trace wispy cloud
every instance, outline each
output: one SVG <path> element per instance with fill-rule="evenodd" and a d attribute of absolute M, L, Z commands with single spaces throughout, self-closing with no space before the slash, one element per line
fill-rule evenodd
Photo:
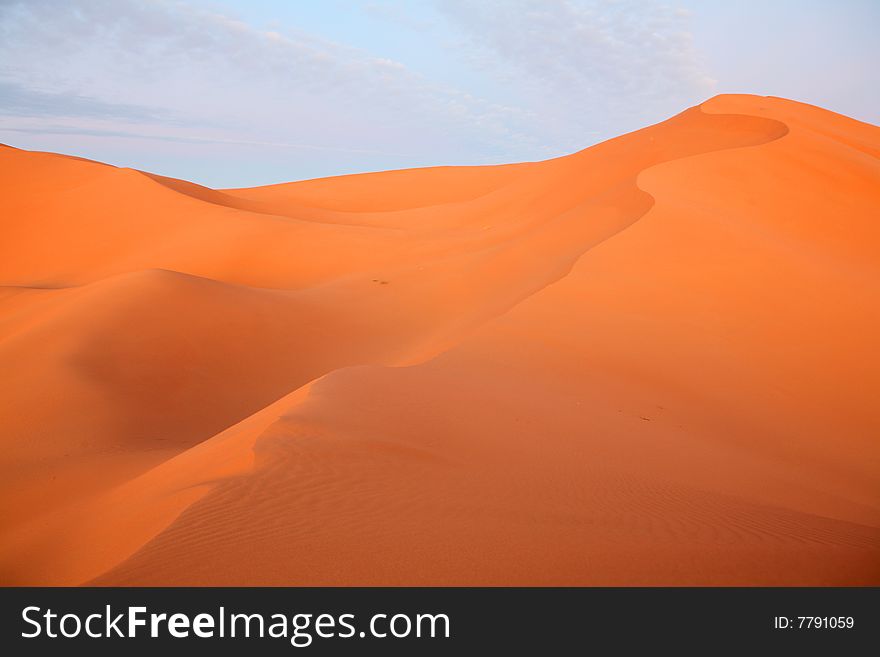
<path fill-rule="evenodd" d="M 572 135 L 571 125 L 604 132 L 631 121 L 680 109 L 684 104 L 711 94 L 715 83 L 706 72 L 688 28 L 688 12 L 650 1 L 610 0 L 437 0 L 438 8 L 467 35 L 462 50 L 475 66 L 490 71 L 521 93 L 537 115 L 563 122 L 569 127 L 559 136 Z"/>
<path fill-rule="evenodd" d="M 312 142 L 319 138 L 330 148 L 350 148 L 353 140 L 368 150 L 396 150 L 414 140 L 442 151 L 466 143 L 480 143 L 508 133 L 506 120 L 517 111 L 429 82 L 400 63 L 304 33 L 264 31 L 223 15 L 174 2 L 122 0 L 63 3 L 36 0 L 3 5 L 0 59 L 7 63 L 0 72 L 0 96 L 8 114 L 87 115 L 156 121 L 166 114 L 188 119 L 193 129 L 205 125 L 221 127 L 251 141 Z"/>
<path fill-rule="evenodd" d="M 112 102 L 107 102 L 87 97 L 71 92 L 49 92 L 32 89 L 20 83 L 0 81 L 0 115 L 34 117 L 97 117 L 113 119 L 156 121 L 167 121 L 174 120 L 167 113 L 156 108 Z"/>

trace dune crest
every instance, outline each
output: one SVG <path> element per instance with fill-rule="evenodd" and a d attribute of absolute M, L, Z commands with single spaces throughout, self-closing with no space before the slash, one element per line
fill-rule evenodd
<path fill-rule="evenodd" d="M 364 174 L 245 189 L 214 190 L 184 181 L 52 154 L 0 149 L 5 188 L 0 205 L 5 240 L 0 245 L 0 364 L 8 374 L 0 403 L 3 430 L 0 580 L 6 584 L 573 584 L 880 584 L 880 431 L 880 356 L 872 345 L 880 329 L 879 128 L 793 101 L 758 96 L 719 96 L 664 122 L 554 160 L 489 167 L 445 167 Z"/>

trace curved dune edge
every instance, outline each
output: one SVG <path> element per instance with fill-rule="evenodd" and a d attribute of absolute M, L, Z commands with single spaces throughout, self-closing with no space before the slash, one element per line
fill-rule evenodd
<path fill-rule="evenodd" d="M 33 581 L 43 576 L 46 584 L 74 584 L 91 581 L 128 558 L 169 527 L 182 513 L 217 489 L 217 483 L 244 476 L 255 471 L 254 453 L 274 423 L 284 416 L 298 413 L 316 383 L 346 369 L 346 364 L 328 370 L 304 386 L 205 441 L 103 495 L 42 517 L 26 528 L 18 530 L 14 543 L 7 543 L 0 558 L 7 579 Z M 611 196 L 617 203 L 622 198 L 633 199 L 626 216 L 613 216 L 601 230 L 581 237 L 571 246 L 570 229 L 585 210 L 574 205 L 569 223 L 557 220 L 552 229 L 560 228 L 558 236 L 542 224 L 517 236 L 524 248 L 536 244 L 558 256 L 552 267 L 541 273 L 540 284 L 527 285 L 534 275 L 527 270 L 523 274 L 525 284 L 501 295 L 491 287 L 484 298 L 474 301 L 475 311 L 458 324 L 455 318 L 438 335 L 422 334 L 405 354 L 388 350 L 380 358 L 369 357 L 364 364 L 374 361 L 400 365 L 427 363 L 454 348 L 481 326 L 500 318 L 526 300 L 534 298 L 563 280 L 585 252 L 605 244 L 653 210 L 654 198 L 649 191 L 654 174 L 673 162 L 702 157 L 703 153 L 693 153 L 634 171 L 631 181 L 633 191 Z M 178 180 L 171 186 L 158 182 L 174 193 L 230 209 L 277 217 L 281 222 L 299 216 L 303 207 L 312 206 L 308 221 L 325 221 L 330 225 L 346 225 L 343 215 L 360 216 L 369 228 L 394 226 L 400 220 L 395 216 L 389 225 L 381 215 L 381 198 L 363 202 L 361 206 L 332 207 L 332 188 L 324 189 L 322 181 L 310 181 L 315 190 L 306 189 L 292 207 L 285 186 L 251 190 L 207 190 Z M 724 147 L 729 151 L 772 143 L 789 133 L 789 125 L 772 118 L 761 117 L 769 136 L 755 143 Z M 698 111 L 707 114 L 753 117 L 751 113 L 736 115 L 730 103 L 736 99 L 706 102 Z M 492 203 L 494 191 L 471 189 L 460 202 Z M 269 282 L 220 276 L 227 283 L 246 285 Z M 33 565 L 26 574 L 15 566 L 24 561 L 23 553 Z M 197 270 L 188 274 L 210 278 L 211 271 Z M 523 256 L 515 251 L 508 258 L 512 263 Z M 747 100 L 745 109 L 754 109 L 754 100 Z M 499 247 L 487 242 L 486 252 Z M 856 529 L 852 541 L 860 541 Z M 233 200 L 239 193 L 245 201 Z M 651 199 L 646 205 L 641 195 Z M 592 206 L 585 211 L 596 213 Z"/>
<path fill-rule="evenodd" d="M 81 512 L 83 518 L 101 518 L 102 522 L 91 527 L 76 523 L 85 529 L 79 542 L 67 546 L 67 555 L 71 568 L 68 583 L 86 583 L 123 561 L 169 526 L 189 507 L 211 493 L 213 482 L 226 477 L 247 476 L 254 466 L 253 452 L 267 428 L 284 415 L 295 415 L 297 407 L 305 402 L 315 384 L 339 371 L 334 370 L 290 394 L 211 439 L 157 467 L 118 489 L 98 502 L 99 508 L 89 507 Z M 454 347 L 454 342 L 407 360 L 401 367 L 418 366 Z M 653 203 L 653 197 L 647 208 L 605 239 L 610 239 L 648 213 Z M 778 130 L 766 141 L 735 148 L 758 146 L 782 137 L 788 132 L 787 127 L 781 124 Z M 526 297 L 536 294 L 565 276 L 567 271 Z M 484 321 L 491 321 L 511 308 L 507 308 Z M 94 545 L 104 546 L 100 553 L 95 551 Z M 635 179 L 654 166 L 636 173 Z M 568 269 L 576 263 L 576 258 L 571 261 Z M 53 578 L 57 581 L 57 564 Z"/>
<path fill-rule="evenodd" d="M 46 562 L 52 562 L 51 572 L 41 565 L 36 569 L 46 577 L 45 583 L 74 584 L 88 581 L 127 557 L 173 522 L 180 513 L 210 491 L 211 482 L 226 476 L 244 474 L 252 463 L 252 450 L 261 433 L 283 409 L 303 399 L 310 386 L 304 387 L 223 432 L 93 501 L 86 501 L 76 507 L 64 507 L 19 530 L 15 538 L 5 545 L 3 563 L 16 563 L 25 552 L 31 562 L 39 564 L 41 548 L 48 551 Z M 178 181 L 172 186 L 158 179 L 156 182 L 174 192 L 212 203 L 225 199 L 205 188 Z M 414 363 L 431 358 L 430 353 L 406 359 Z M 635 221 L 649 209 L 650 205 L 643 212 L 627 221 L 621 230 Z M 578 255 L 553 280 L 563 277 Z M 59 560 L 59 536 L 65 546 Z M 153 175 L 145 174 L 145 178 L 154 179 Z M 206 193 L 210 198 L 199 198 Z"/>

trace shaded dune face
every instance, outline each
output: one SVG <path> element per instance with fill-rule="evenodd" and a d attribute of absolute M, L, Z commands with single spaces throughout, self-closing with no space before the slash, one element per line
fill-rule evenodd
<path fill-rule="evenodd" d="M 820 109 L 773 97 L 719 96 L 666 121 L 560 159 L 492 167 L 445 167 L 355 175 L 247 189 L 213 190 L 184 181 L 62 156 L 0 148 L 4 187 L 0 207 L 0 368 L 3 372 L 0 581 L 7 584 L 289 584 L 396 585 L 879 584 L 880 580 L 880 354 L 873 343 L 880 332 L 880 129 Z"/>

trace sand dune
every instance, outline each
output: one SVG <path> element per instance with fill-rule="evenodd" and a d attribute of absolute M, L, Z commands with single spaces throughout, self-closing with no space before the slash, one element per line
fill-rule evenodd
<path fill-rule="evenodd" d="M 64 156 L 1 147 L 0 342 L 2 447 L 0 581 L 4 584 L 382 584 L 395 585 L 880 584 L 880 350 L 875 349 L 880 327 L 880 129 L 812 106 L 772 97 L 719 96 L 664 122 L 555 160 L 490 167 L 445 167 L 355 175 L 247 189 L 214 190 L 184 181 Z"/>

